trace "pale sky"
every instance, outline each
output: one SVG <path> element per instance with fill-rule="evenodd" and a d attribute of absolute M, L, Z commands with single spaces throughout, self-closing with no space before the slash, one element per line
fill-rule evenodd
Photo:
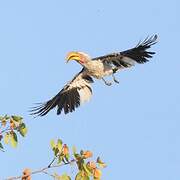
<path fill-rule="evenodd" d="M 101 0 L 97 1 L 93 0 L 89 1 L 78 0 L 74 1 L 42 0 L 37 1 L 9 0 L 0 2 L 0 60 L 1 64 L 0 77 L 0 87 L 1 115 L 8 114 L 18 114 L 24 117 L 29 130 L 26 138 L 19 138 L 19 146 L 15 149 L 5 146 L 6 153 L 0 153 L 1 164 L 0 169 L 0 179 L 11 176 L 20 175 L 23 169 L 27 167 L 33 170 L 47 166 L 53 156 L 51 152 L 49 143 L 51 139 L 61 138 L 67 144 L 71 146 L 76 145 L 77 149 L 92 150 L 94 157 L 101 156 L 108 166 L 103 172 L 102 180 L 178 180 L 180 176 L 180 88 L 179 80 L 180 64 L 179 56 L 180 28 L 179 20 L 180 16 L 180 2 L 176 0 L 167 1 L 157 0 L 146 1 L 140 0 L 132 1 L 128 0 L 124 1 L 113 0 L 109 1 Z M 70 114 L 57 116 L 54 109 L 47 116 L 35 119 L 28 115 L 28 110 L 35 102 L 43 102 L 54 96 L 81 68 L 76 62 L 65 64 L 65 57 L 68 52 L 73 50 L 84 51 L 94 57 L 131 48 L 148 35 L 158 34 L 160 42 L 151 48 L 157 53 L 150 62 L 118 73 L 116 76 L 120 83 L 109 87 L 102 82 L 97 80 L 93 85 L 93 96 L 90 102 L 85 104 L 74 112 Z M 32 180 L 47 180 L 52 178 L 45 175 L 34 175 Z M 66 172 L 73 175 L 73 167 L 64 169 L 54 170 L 60 174 Z"/>

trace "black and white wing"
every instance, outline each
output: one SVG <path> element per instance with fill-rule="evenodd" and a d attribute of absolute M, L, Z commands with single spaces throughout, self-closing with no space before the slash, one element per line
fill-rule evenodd
<path fill-rule="evenodd" d="M 46 115 L 49 111 L 57 106 L 57 115 L 61 114 L 61 113 L 63 109 L 65 114 L 66 114 L 73 111 L 78 107 L 80 106 L 80 104 L 84 102 L 89 100 L 92 94 L 92 90 L 90 84 L 91 83 L 93 83 L 93 79 L 89 76 L 86 73 L 84 69 L 82 69 L 82 71 L 77 74 L 73 79 L 72 81 L 71 81 L 66 85 L 64 87 L 57 95 L 48 101 L 39 105 L 40 106 L 34 107 L 31 111 L 31 115 L 35 115 L 42 116 Z"/>
<path fill-rule="evenodd" d="M 109 54 L 107 55 L 94 58 L 93 60 L 100 60 L 104 63 L 111 64 L 118 68 L 119 69 L 133 66 L 135 63 L 139 63 L 140 64 L 145 63 L 150 60 L 148 59 L 153 57 L 151 56 L 156 53 L 155 52 L 151 52 L 147 51 L 149 48 L 157 42 L 157 35 L 153 35 L 155 36 L 148 37 L 143 41 L 137 44 L 137 46 L 131 49 L 124 51 L 116 53 Z"/>

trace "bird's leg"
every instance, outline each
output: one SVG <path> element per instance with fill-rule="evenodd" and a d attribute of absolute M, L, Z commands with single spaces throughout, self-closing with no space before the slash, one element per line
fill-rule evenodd
<path fill-rule="evenodd" d="M 119 82 L 116 78 L 114 74 L 112 74 L 113 80 L 115 83 L 119 83 Z"/>
<path fill-rule="evenodd" d="M 112 73 L 113 80 L 115 83 L 119 83 L 120 82 L 116 79 L 114 74 L 117 72 L 118 68 L 116 67 L 114 68 L 113 69 L 113 75 Z"/>
<path fill-rule="evenodd" d="M 113 84 L 111 82 L 107 82 L 103 77 L 102 79 L 106 85 L 111 86 Z"/>

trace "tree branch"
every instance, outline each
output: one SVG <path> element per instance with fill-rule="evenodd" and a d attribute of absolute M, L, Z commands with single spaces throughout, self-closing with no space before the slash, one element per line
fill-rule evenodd
<path fill-rule="evenodd" d="M 77 161 L 74 159 L 72 159 L 72 160 L 66 163 L 61 164 L 57 165 L 52 165 L 42 168 L 38 170 L 36 170 L 32 172 L 28 175 L 26 176 L 29 176 L 40 173 L 45 173 L 46 174 L 54 177 L 54 176 L 49 174 L 46 170 L 54 168 L 57 168 L 62 166 L 71 164 L 72 163 Z M 15 180 L 20 179 L 23 177 L 21 176 L 26 177 L 22 175 L 20 176 L 6 178 L 3 180 Z"/>

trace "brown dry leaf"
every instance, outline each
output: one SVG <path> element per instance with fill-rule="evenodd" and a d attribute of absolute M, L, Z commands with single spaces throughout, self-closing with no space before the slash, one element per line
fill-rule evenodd
<path fill-rule="evenodd" d="M 63 150 L 62 151 L 64 155 L 67 155 L 69 153 L 69 149 L 67 145 L 65 143 L 63 146 Z"/>
<path fill-rule="evenodd" d="M 95 169 L 94 170 L 93 174 L 94 178 L 95 178 L 99 179 L 101 176 L 102 172 L 98 169 L 97 168 Z"/>
<path fill-rule="evenodd" d="M 96 167 L 96 163 L 92 161 L 90 162 L 88 162 L 87 166 L 88 165 L 90 169 L 95 169 Z"/>
<path fill-rule="evenodd" d="M 92 157 L 93 155 L 91 151 L 86 151 L 83 153 L 83 157 L 87 159 L 88 158 Z"/>
<path fill-rule="evenodd" d="M 27 168 L 25 170 L 24 168 L 22 179 L 20 180 L 31 180 L 31 170 Z"/>

